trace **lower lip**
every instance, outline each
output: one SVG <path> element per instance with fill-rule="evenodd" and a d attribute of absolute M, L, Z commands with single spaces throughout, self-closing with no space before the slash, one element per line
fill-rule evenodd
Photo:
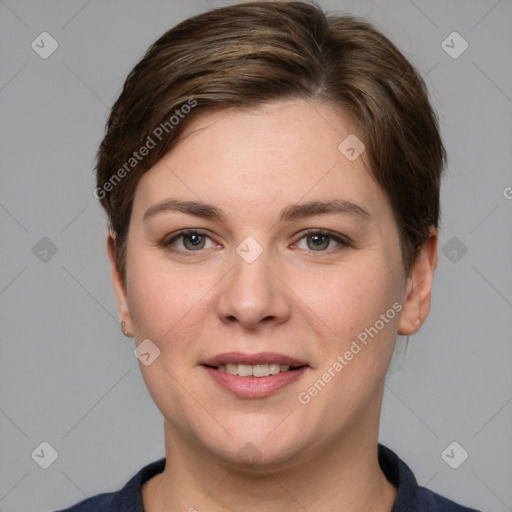
<path fill-rule="evenodd" d="M 269 396 L 284 387 L 299 379 L 304 374 L 308 367 L 304 366 L 295 370 L 291 370 L 266 377 L 243 377 L 231 374 L 225 371 L 221 371 L 211 367 L 203 366 L 209 374 L 220 386 L 226 389 L 239 398 L 261 398 Z"/>

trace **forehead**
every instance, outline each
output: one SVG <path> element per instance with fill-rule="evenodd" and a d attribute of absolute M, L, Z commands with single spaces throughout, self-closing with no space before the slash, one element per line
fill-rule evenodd
<path fill-rule="evenodd" d="M 271 204 L 278 209 L 288 204 L 323 199 L 341 199 L 361 204 L 375 216 L 384 215 L 390 208 L 384 193 L 369 171 L 364 149 L 359 158 L 353 159 L 354 151 L 346 153 L 347 148 L 360 152 L 363 146 L 353 146 L 359 140 L 347 120 L 325 105 L 298 100 L 272 103 L 256 109 L 233 108 L 199 113 L 188 124 L 179 142 L 151 169 L 143 175 L 137 187 L 133 214 L 141 216 L 148 207 L 171 196 L 183 199 L 199 200 L 223 207 L 223 203 L 229 203 L 227 210 L 254 217 L 256 210 L 268 214 Z"/>

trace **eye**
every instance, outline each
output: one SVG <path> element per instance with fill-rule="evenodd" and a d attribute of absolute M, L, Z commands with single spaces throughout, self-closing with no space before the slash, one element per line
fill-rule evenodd
<path fill-rule="evenodd" d="M 322 230 L 312 230 L 303 234 L 300 239 L 299 242 L 306 240 L 306 249 L 316 252 L 325 252 L 329 249 L 339 250 L 344 247 L 351 247 L 349 241 L 340 236 L 330 232 Z M 337 244 L 337 247 L 332 247 L 333 243 Z"/>
<path fill-rule="evenodd" d="M 202 249 L 212 248 L 213 245 L 207 246 L 207 240 L 213 243 L 212 239 L 203 232 L 195 229 L 190 229 L 181 231 L 167 241 L 163 243 L 164 246 L 174 252 L 194 252 L 199 251 Z"/>
<path fill-rule="evenodd" d="M 166 241 L 162 241 L 162 246 L 171 251 L 177 253 L 185 253 L 199 252 L 203 249 L 209 249 L 213 248 L 217 245 L 206 233 L 201 230 L 195 229 L 188 229 L 180 231 Z M 323 230 L 311 230 L 302 234 L 297 244 L 299 248 L 315 252 L 328 252 L 332 250 L 340 250 L 347 247 L 352 247 L 350 241 L 344 237 L 338 234 Z M 300 243 L 306 240 L 306 247 L 300 247 Z"/>

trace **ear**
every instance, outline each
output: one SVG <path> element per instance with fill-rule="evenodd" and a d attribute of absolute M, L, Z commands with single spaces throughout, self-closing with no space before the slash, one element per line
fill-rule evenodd
<path fill-rule="evenodd" d="M 132 322 L 128 305 L 126 287 L 116 262 L 115 253 L 116 255 L 116 243 L 115 232 L 109 231 L 107 238 L 107 251 L 111 268 L 112 283 L 119 311 L 119 318 L 120 322 L 124 322 L 124 329 L 123 333 L 128 333 L 129 337 L 133 336 L 133 328 Z"/>
<path fill-rule="evenodd" d="M 398 327 L 398 333 L 402 335 L 411 335 L 418 331 L 420 327 L 425 320 L 430 309 L 433 279 L 438 260 L 438 236 L 437 231 L 434 226 L 431 226 L 429 239 L 424 243 L 407 279 L 406 290 L 407 295 L 404 300 Z"/>

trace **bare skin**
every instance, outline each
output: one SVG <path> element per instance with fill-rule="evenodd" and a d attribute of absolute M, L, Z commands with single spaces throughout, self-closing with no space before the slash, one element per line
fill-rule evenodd
<path fill-rule="evenodd" d="M 346 510 L 390 512 L 398 490 L 385 478 L 377 459 L 378 431 L 384 381 L 397 334 L 416 333 L 430 309 L 433 275 L 437 262 L 437 234 L 434 227 L 409 276 L 403 270 L 397 228 L 387 197 L 365 167 L 365 153 L 351 163 L 337 147 L 352 131 L 350 125 L 324 105 L 300 100 L 277 102 L 255 110 L 230 109 L 201 114 L 188 124 L 185 138 L 140 179 L 135 194 L 127 246 L 127 280 L 123 282 L 114 261 L 115 239 L 108 237 L 107 244 L 120 316 L 138 344 L 149 338 L 161 352 L 150 366 L 140 365 L 149 392 L 163 416 L 167 462 L 165 471 L 149 480 L 141 489 L 145 512 L 200 510 L 217 511 L 323 511 Z M 239 398 L 213 380 L 203 364 L 206 359 L 225 352 L 277 352 L 308 363 L 300 378 L 265 398 Z M 169 198 L 208 203 L 225 212 L 222 221 L 170 210 L 143 217 L 148 208 Z M 291 205 L 335 200 L 357 204 L 366 214 L 349 211 L 312 215 L 279 221 L 280 212 Z M 339 355 L 344 356 L 358 336 L 385 314 L 387 322 L 338 372 L 332 369 Z M 235 250 L 250 235 L 263 251 L 249 264 Z M 297 399 L 330 369 L 332 379 L 305 404 Z M 258 450 L 255 464 L 247 465 L 238 453 L 249 442 Z M 182 229 L 201 230 L 195 235 L 178 236 Z M 393 304 L 400 306 L 390 319 Z"/>

